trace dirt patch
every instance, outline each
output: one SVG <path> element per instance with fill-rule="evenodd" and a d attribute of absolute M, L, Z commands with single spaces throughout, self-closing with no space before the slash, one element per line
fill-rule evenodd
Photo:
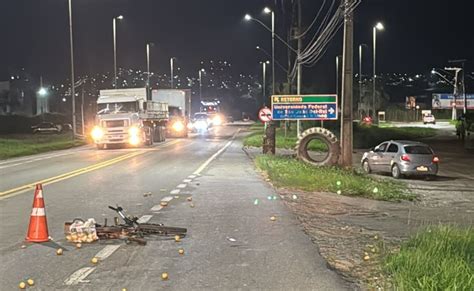
<path fill-rule="evenodd" d="M 406 239 L 424 226 L 435 224 L 453 224 L 468 225 L 472 224 L 472 214 L 466 209 L 462 211 L 452 211 L 451 207 L 430 207 L 424 206 L 420 203 L 404 202 L 396 203 L 349 197 L 328 193 L 313 193 L 284 189 L 279 189 L 278 191 L 286 205 L 294 212 L 306 232 L 318 246 L 321 254 L 327 261 L 329 266 L 343 275 L 347 280 L 357 283 L 363 288 L 375 290 L 379 287 L 387 287 L 387 281 L 380 268 L 380 262 L 387 253 L 396 249 L 402 240 Z"/>

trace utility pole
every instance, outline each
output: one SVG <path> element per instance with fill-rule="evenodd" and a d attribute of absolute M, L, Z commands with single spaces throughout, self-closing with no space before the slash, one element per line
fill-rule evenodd
<path fill-rule="evenodd" d="M 345 167 L 352 167 L 353 136 L 353 114 L 352 110 L 353 106 L 352 102 L 353 86 L 353 13 L 349 10 L 353 0 L 345 0 L 344 32 L 343 54 L 342 99 L 341 140 L 341 153 L 340 164 Z"/>
<path fill-rule="evenodd" d="M 464 59 L 459 59 L 461 60 L 450 60 L 447 62 L 452 63 L 460 63 L 461 65 L 462 74 L 461 77 L 461 88 L 463 96 L 463 100 L 464 104 L 463 109 L 463 113 L 466 114 L 467 112 L 467 99 L 465 87 L 465 62 L 468 60 Z M 457 88 L 458 83 L 455 83 L 455 87 Z"/>
<path fill-rule="evenodd" d="M 72 129 L 73 133 L 72 138 L 75 139 L 76 133 L 76 123 L 75 96 L 75 90 L 74 85 L 75 87 L 74 72 L 74 63 L 73 42 L 73 33 L 72 12 L 72 0 L 68 0 L 69 20 L 69 25 L 70 47 L 70 51 L 71 73 L 71 91 L 72 113 Z"/>
<path fill-rule="evenodd" d="M 302 18 L 301 20 L 302 15 L 301 0 L 298 0 L 298 30 L 297 28 L 298 33 L 297 38 L 298 36 L 297 51 L 296 59 L 297 65 L 297 95 L 301 95 L 301 81 L 302 75 L 301 77 L 302 71 L 301 64 L 299 58 L 301 53 L 302 43 L 302 39 L 301 35 L 302 31 L 301 26 L 302 28 Z M 300 125 L 300 120 L 297 120 L 297 136 L 299 136 L 301 132 L 300 131 L 301 123 Z"/>

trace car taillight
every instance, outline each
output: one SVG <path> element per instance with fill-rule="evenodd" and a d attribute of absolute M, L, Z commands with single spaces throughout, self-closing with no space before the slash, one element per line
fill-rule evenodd
<path fill-rule="evenodd" d="M 436 156 L 434 156 L 432 160 L 433 163 L 438 163 L 440 161 L 438 157 Z"/>
<path fill-rule="evenodd" d="M 409 156 L 407 154 L 403 154 L 401 157 L 402 162 L 403 161 L 405 161 L 409 162 L 410 160 Z"/>

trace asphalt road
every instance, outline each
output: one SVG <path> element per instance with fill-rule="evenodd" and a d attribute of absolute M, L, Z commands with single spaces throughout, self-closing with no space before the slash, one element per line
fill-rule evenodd
<path fill-rule="evenodd" d="M 172 139 L 149 148 L 104 150 L 100 151 L 90 147 L 86 147 L 0 162 L 0 219 L 2 223 L 0 230 L 0 290 L 15 290 L 20 282 L 32 277 L 36 281 L 34 289 L 41 290 L 155 290 L 164 288 L 176 290 L 232 290 L 236 289 L 267 290 L 340 290 L 351 288 L 338 275 L 327 269 L 325 261 L 319 255 L 315 246 L 299 227 L 298 223 L 267 184 L 263 181 L 242 149 L 240 126 L 215 128 L 210 134 L 193 136 L 188 139 Z M 88 244 L 77 250 L 64 239 L 63 224 L 77 217 L 95 218 L 100 224 L 106 216 L 110 222 L 115 215 L 106 206 L 118 204 L 123 206 L 128 212 L 151 222 L 188 228 L 188 236 L 180 242 L 155 238 L 149 240 L 146 246 L 128 245 L 121 241 Z M 34 191 L 33 186 L 38 180 L 44 183 L 44 196 L 50 236 L 55 240 L 45 244 L 25 244 L 24 239 L 28 225 Z M 66 249 L 62 256 L 57 256 L 54 251 L 59 247 Z M 101 258 L 97 265 L 93 265 L 90 261 L 93 256 Z M 164 271 L 170 275 L 166 282 L 159 278 Z M 161 200 L 169 201 L 169 205 L 163 208 L 159 206 Z M 180 247 L 186 251 L 184 255 L 177 254 Z M 194 208 L 186 198 L 192 196 Z M 277 221 L 271 221 L 270 216 L 275 216 Z"/>

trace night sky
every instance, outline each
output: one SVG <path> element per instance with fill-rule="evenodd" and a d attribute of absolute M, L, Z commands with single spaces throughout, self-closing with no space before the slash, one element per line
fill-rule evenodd
<path fill-rule="evenodd" d="M 225 60 L 231 62 L 235 73 L 259 74 L 259 61 L 268 58 L 254 49 L 257 44 L 270 51 L 271 47 L 270 34 L 256 23 L 243 21 L 243 15 L 248 12 L 270 25 L 270 17 L 261 13 L 263 7 L 267 5 L 275 7 L 278 34 L 285 35 L 283 19 L 290 11 L 281 10 L 281 0 L 73 0 L 76 75 L 113 71 L 112 18 L 118 14 L 125 17 L 117 24 L 118 66 L 145 69 L 145 43 L 149 41 L 157 44 L 152 48 L 151 63 L 152 71 L 168 72 L 170 56 L 178 57 L 177 64 L 187 73 L 197 72 L 201 60 Z M 378 72 L 427 73 L 433 67 L 444 67 L 449 59 L 464 58 L 470 60 L 470 69 L 474 60 L 474 23 L 472 19 L 472 5 L 469 0 L 363 0 L 355 15 L 355 50 L 360 42 L 372 46 L 372 27 L 378 21 L 384 22 L 385 30 L 378 34 Z M 0 47 L 0 79 L 8 78 L 7 69 L 25 68 L 34 74 L 52 80 L 59 80 L 69 77 L 69 45 L 67 0 L 0 0 L 0 26 L 2 30 L 2 43 Z M 324 58 L 313 69 L 305 69 L 305 82 L 321 84 L 324 88 L 334 83 L 334 57 L 342 52 L 342 29 L 333 40 Z M 304 11 L 304 24 L 309 25 L 323 0 L 302 0 Z M 277 42 L 277 58 L 286 65 L 285 48 Z M 364 70 L 371 71 L 370 54 L 368 50 Z"/>

